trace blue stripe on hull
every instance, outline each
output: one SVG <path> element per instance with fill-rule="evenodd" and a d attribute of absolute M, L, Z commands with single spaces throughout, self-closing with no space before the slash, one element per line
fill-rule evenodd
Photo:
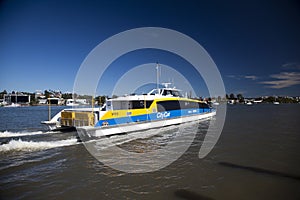
<path fill-rule="evenodd" d="M 151 121 L 167 119 L 170 119 L 178 117 L 182 117 L 197 114 L 210 112 L 213 110 L 209 108 L 201 108 L 199 109 L 192 109 L 176 110 L 147 114 L 140 115 L 134 116 L 123 117 L 119 118 L 115 118 L 104 120 L 99 120 L 95 126 L 96 127 L 102 126 L 102 124 L 107 123 L 109 124 L 107 125 L 116 125 L 130 123 L 134 122 Z"/>

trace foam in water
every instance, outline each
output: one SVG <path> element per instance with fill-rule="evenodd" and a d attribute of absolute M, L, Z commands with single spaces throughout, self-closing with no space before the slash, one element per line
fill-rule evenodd
<path fill-rule="evenodd" d="M 167 127 L 163 127 L 159 129 L 151 129 L 140 132 L 136 132 L 124 135 L 115 135 L 108 138 L 101 138 L 93 140 L 85 141 L 83 143 L 88 145 L 91 144 L 97 145 L 96 146 L 98 150 L 103 150 L 108 148 L 130 142 L 134 140 L 140 139 L 144 139 L 149 138 L 153 136 L 160 135 L 159 139 L 160 141 L 164 139 L 177 137 L 175 135 L 184 134 L 180 132 L 185 132 L 185 128 L 187 128 L 191 126 L 191 124 L 199 124 L 196 122 L 190 122 L 192 123 L 181 124 L 180 126 L 176 125 L 169 126 Z M 168 131 L 173 131 L 169 133 L 165 133 Z M 195 128 L 195 125 L 190 128 Z M 184 129 L 180 129 L 180 128 L 184 128 Z"/>
<path fill-rule="evenodd" d="M 78 143 L 76 138 L 71 138 L 71 139 L 56 141 L 42 141 L 38 142 L 32 141 L 24 141 L 20 139 L 18 140 L 12 140 L 8 143 L 6 144 L 0 145 L 0 152 L 15 151 L 33 151 L 49 149 L 59 147 L 68 146 L 73 145 Z"/>
<path fill-rule="evenodd" d="M 5 132 L 0 132 L 0 138 L 11 137 L 27 136 L 29 136 L 43 134 L 52 133 L 50 132 L 44 132 L 40 131 L 30 132 L 17 132 L 3 131 Z"/>

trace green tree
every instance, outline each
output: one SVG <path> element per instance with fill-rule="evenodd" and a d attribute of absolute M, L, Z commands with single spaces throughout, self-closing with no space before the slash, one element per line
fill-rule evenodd
<path fill-rule="evenodd" d="M 46 97 L 46 98 L 50 98 L 50 96 L 52 93 L 47 90 L 46 91 L 45 89 L 44 94 Z"/>
<path fill-rule="evenodd" d="M 64 93 L 63 95 L 62 93 L 62 98 L 65 99 L 72 99 L 72 93 Z"/>
<path fill-rule="evenodd" d="M 270 97 L 265 98 L 264 101 L 264 102 L 271 103 L 275 101 L 275 97 L 270 96 Z"/>
<path fill-rule="evenodd" d="M 237 94 L 237 98 L 240 103 L 244 102 L 244 98 L 242 94 Z"/>
<path fill-rule="evenodd" d="M 35 94 L 33 93 L 32 93 L 27 94 L 30 95 L 30 105 L 37 105 L 38 103 L 38 99 L 35 98 Z"/>
<path fill-rule="evenodd" d="M 237 99 L 242 100 L 240 99 L 244 99 L 243 95 L 241 94 L 237 94 Z"/>
<path fill-rule="evenodd" d="M 7 93 L 6 89 L 5 91 L 4 89 L 0 94 L 0 99 L 3 99 L 5 97 L 3 96 L 7 94 Z"/>
<path fill-rule="evenodd" d="M 232 92 L 229 97 L 229 99 L 235 99 L 235 96 Z"/>

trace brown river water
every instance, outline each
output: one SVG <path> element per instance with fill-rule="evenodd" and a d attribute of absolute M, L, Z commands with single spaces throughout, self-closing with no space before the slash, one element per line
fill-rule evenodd
<path fill-rule="evenodd" d="M 258 104 L 253 106 L 239 105 L 228 105 L 226 119 L 223 131 L 214 149 L 204 159 L 199 159 L 198 154 L 208 128 L 209 121 L 203 121 L 185 128 L 187 136 L 192 130 L 197 132 L 192 143 L 186 152 L 178 159 L 166 167 L 153 172 L 132 174 L 116 170 L 96 160 L 76 138 L 76 132 L 48 132 L 39 122 L 47 119 L 47 107 L 0 108 L 0 140 L 2 144 L 0 148 L 0 199 L 178 199 L 273 199 L 300 199 L 300 104 Z M 172 141 L 176 127 L 165 130 L 157 130 L 157 134 L 142 138 L 130 139 L 130 135 L 115 136 L 112 140 L 118 140 L 118 146 L 124 149 L 145 149 L 149 150 L 161 147 Z M 64 107 L 54 107 L 52 111 L 57 112 Z"/>

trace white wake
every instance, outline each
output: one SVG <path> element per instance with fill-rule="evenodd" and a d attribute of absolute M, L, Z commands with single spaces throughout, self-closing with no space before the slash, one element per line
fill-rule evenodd
<path fill-rule="evenodd" d="M 64 140 L 56 141 L 24 141 L 20 139 L 16 140 L 12 140 L 8 142 L 10 143 L 0 145 L 0 152 L 15 151 L 33 151 L 42 150 L 60 147 L 67 146 L 69 146 L 77 144 L 78 142 L 76 138 L 73 138 Z"/>
<path fill-rule="evenodd" d="M 11 137 L 27 136 L 37 135 L 44 134 L 48 134 L 53 132 L 44 132 L 40 131 L 30 132 L 24 131 L 20 132 L 16 132 L 4 131 L 5 132 L 0 132 L 0 138 Z"/>

